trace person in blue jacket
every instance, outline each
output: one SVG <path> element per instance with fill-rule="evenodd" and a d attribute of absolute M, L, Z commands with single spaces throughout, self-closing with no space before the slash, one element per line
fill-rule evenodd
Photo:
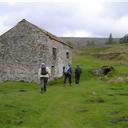
<path fill-rule="evenodd" d="M 64 68 L 63 74 L 64 78 L 64 87 L 66 83 L 66 80 L 68 79 L 70 87 L 72 83 L 72 68 L 70 64 L 68 64 L 68 66 Z"/>

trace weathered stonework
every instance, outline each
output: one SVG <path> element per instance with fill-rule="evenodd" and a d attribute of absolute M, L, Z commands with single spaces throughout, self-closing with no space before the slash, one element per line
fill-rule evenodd
<path fill-rule="evenodd" d="M 60 40 L 60 39 L 53 35 L 41 29 L 36 26 L 25 20 L 22 20 L 14 27 L 1 36 L 0 37 L 0 81 L 13 80 L 19 81 L 22 80 L 30 82 L 39 82 L 38 79 L 37 74 L 38 76 L 38 70 L 42 62 L 46 63 L 46 65 L 50 67 L 52 71 L 52 78 L 56 78 L 62 76 L 62 67 L 66 65 L 71 62 L 72 58 L 72 48 Z M 53 47 L 56 51 L 56 56 L 53 55 Z M 67 51 L 69 54 L 69 58 L 67 58 Z"/>

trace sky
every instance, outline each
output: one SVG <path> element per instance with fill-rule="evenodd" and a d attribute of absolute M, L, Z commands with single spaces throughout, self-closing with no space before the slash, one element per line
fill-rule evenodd
<path fill-rule="evenodd" d="M 23 19 L 25 19 L 32 23 L 49 32 L 55 35 L 63 37 L 109 37 L 110 33 L 112 33 L 112 36 L 116 38 L 117 37 L 119 38 L 124 36 L 124 35 L 128 33 L 128 0 L 35 0 L 0 0 L 0 35 L 1 35 L 8 30 L 14 26 L 20 21 Z"/>

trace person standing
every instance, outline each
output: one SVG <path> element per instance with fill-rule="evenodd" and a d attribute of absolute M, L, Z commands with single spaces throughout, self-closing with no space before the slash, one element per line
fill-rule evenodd
<path fill-rule="evenodd" d="M 72 83 L 72 68 L 70 64 L 68 64 L 68 66 L 64 68 L 64 74 L 63 72 L 64 78 L 64 87 L 66 83 L 67 78 L 69 82 L 70 87 Z"/>
<path fill-rule="evenodd" d="M 80 80 L 80 76 L 82 72 L 80 66 L 78 64 L 75 69 L 75 84 L 78 85 Z"/>
<path fill-rule="evenodd" d="M 44 92 L 48 91 L 47 90 L 47 86 L 48 80 L 50 77 L 51 72 L 50 74 L 50 68 L 46 67 L 45 63 L 42 63 L 38 73 L 38 76 L 40 80 L 40 87 L 41 93 Z"/>

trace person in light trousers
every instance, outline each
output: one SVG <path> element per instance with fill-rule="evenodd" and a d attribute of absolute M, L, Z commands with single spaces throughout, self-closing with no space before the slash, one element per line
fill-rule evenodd
<path fill-rule="evenodd" d="M 51 72 L 50 68 L 48 67 L 46 67 L 45 63 L 42 63 L 39 70 L 38 75 L 38 77 L 40 81 L 40 89 L 41 93 L 46 92 L 47 91 L 47 87 L 48 79 L 50 78 Z"/>

